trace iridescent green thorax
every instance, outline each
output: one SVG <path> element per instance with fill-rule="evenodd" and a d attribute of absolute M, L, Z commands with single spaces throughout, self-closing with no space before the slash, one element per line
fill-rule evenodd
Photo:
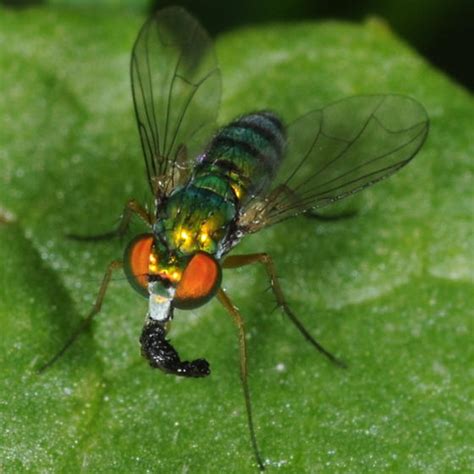
<path fill-rule="evenodd" d="M 220 258 L 232 226 L 236 221 L 241 207 L 250 196 L 265 191 L 275 175 L 281 160 L 285 145 L 285 137 L 282 122 L 271 112 L 260 112 L 241 117 L 222 129 L 213 139 L 204 154 L 200 156 L 189 182 L 184 186 L 174 191 L 160 207 L 154 229 L 162 253 L 166 255 L 166 260 L 174 258 L 180 259 L 201 250 Z"/>
<path fill-rule="evenodd" d="M 155 234 L 164 239 L 170 251 L 174 251 L 178 257 L 184 255 L 190 255 L 200 250 L 212 254 L 217 252 L 219 243 L 225 236 L 229 224 L 236 214 L 236 207 L 229 195 L 230 187 L 219 177 L 210 177 L 205 180 L 191 181 L 188 185 L 180 189 L 170 196 L 163 209 L 159 212 L 154 230 Z"/>

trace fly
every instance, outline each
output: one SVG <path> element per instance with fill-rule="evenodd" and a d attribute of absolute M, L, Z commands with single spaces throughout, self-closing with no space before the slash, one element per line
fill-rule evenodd
<path fill-rule="evenodd" d="M 181 7 L 169 7 L 158 12 L 143 25 L 133 46 L 130 71 L 134 106 L 149 187 L 154 199 L 154 208 L 151 212 L 134 199 L 126 203 L 119 227 L 112 232 L 90 237 L 74 237 L 81 240 L 100 240 L 124 235 L 133 215 L 138 215 L 148 226 L 148 232 L 137 236 L 129 243 L 121 260 L 114 261 L 107 267 L 94 307 L 57 354 L 43 366 L 42 371 L 52 364 L 66 351 L 99 311 L 113 272 L 123 268 L 132 287 L 150 302 L 140 341 L 142 354 L 152 366 L 166 373 L 186 377 L 207 377 L 210 373 L 210 365 L 204 358 L 184 361 L 166 338 L 175 310 L 187 310 L 200 307 L 215 296 L 234 320 L 238 331 L 240 355 L 240 371 L 251 443 L 259 470 L 265 468 L 255 434 L 248 381 L 247 346 L 242 316 L 222 287 L 222 270 L 258 263 L 264 266 L 277 304 L 288 319 L 309 343 L 333 363 L 344 364 L 316 341 L 287 304 L 271 257 L 267 254 L 229 255 L 230 251 L 247 235 L 295 216 L 303 214 L 321 218 L 317 210 L 386 178 L 407 164 L 421 148 L 427 136 L 429 124 L 425 109 L 413 99 L 399 95 L 372 95 L 351 97 L 310 112 L 287 126 L 275 112 L 265 110 L 242 115 L 216 132 L 215 126 L 221 91 L 221 77 L 211 39 L 201 25 Z"/>

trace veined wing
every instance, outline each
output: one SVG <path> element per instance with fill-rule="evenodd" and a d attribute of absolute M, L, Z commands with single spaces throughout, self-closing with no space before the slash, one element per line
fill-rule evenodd
<path fill-rule="evenodd" d="M 211 39 L 196 19 L 180 7 L 169 7 L 157 12 L 141 28 L 133 48 L 131 62 L 131 83 L 137 123 L 146 165 L 146 171 L 152 192 L 157 196 L 164 196 L 187 175 L 197 153 L 202 150 L 214 126 L 220 101 L 221 87 L 221 78 Z"/>
<path fill-rule="evenodd" d="M 398 95 L 373 95 L 348 98 L 311 112 L 298 119 L 288 127 L 288 152 L 279 174 L 279 183 L 266 196 L 256 197 L 246 206 L 239 221 L 240 226 L 248 232 L 254 232 L 262 228 L 306 211 L 320 208 L 357 192 L 391 175 L 409 162 L 422 146 L 427 136 L 429 123 L 425 109 L 417 102 L 409 97 Z"/>

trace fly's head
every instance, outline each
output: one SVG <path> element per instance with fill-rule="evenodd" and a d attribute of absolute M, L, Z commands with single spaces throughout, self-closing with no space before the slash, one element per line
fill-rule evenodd
<path fill-rule="evenodd" d="M 201 251 L 197 251 L 185 256 L 169 250 L 158 243 L 153 234 L 141 234 L 131 241 L 126 250 L 124 257 L 124 266 L 126 275 L 132 287 L 145 297 L 149 298 L 149 317 L 154 320 L 163 321 L 171 320 L 173 308 L 184 309 L 191 309 L 196 308 L 204 304 L 216 294 L 221 282 L 221 268 L 218 262 L 211 254 Z"/>

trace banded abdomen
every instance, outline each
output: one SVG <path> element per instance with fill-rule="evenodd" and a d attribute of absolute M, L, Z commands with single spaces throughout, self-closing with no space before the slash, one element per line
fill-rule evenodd
<path fill-rule="evenodd" d="M 211 142 L 196 168 L 194 178 L 195 185 L 207 177 L 221 178 L 232 190 L 240 205 L 247 197 L 260 193 L 268 188 L 277 171 L 284 153 L 286 139 L 284 127 L 280 119 L 271 112 L 263 111 L 242 116 L 220 130 Z"/>

